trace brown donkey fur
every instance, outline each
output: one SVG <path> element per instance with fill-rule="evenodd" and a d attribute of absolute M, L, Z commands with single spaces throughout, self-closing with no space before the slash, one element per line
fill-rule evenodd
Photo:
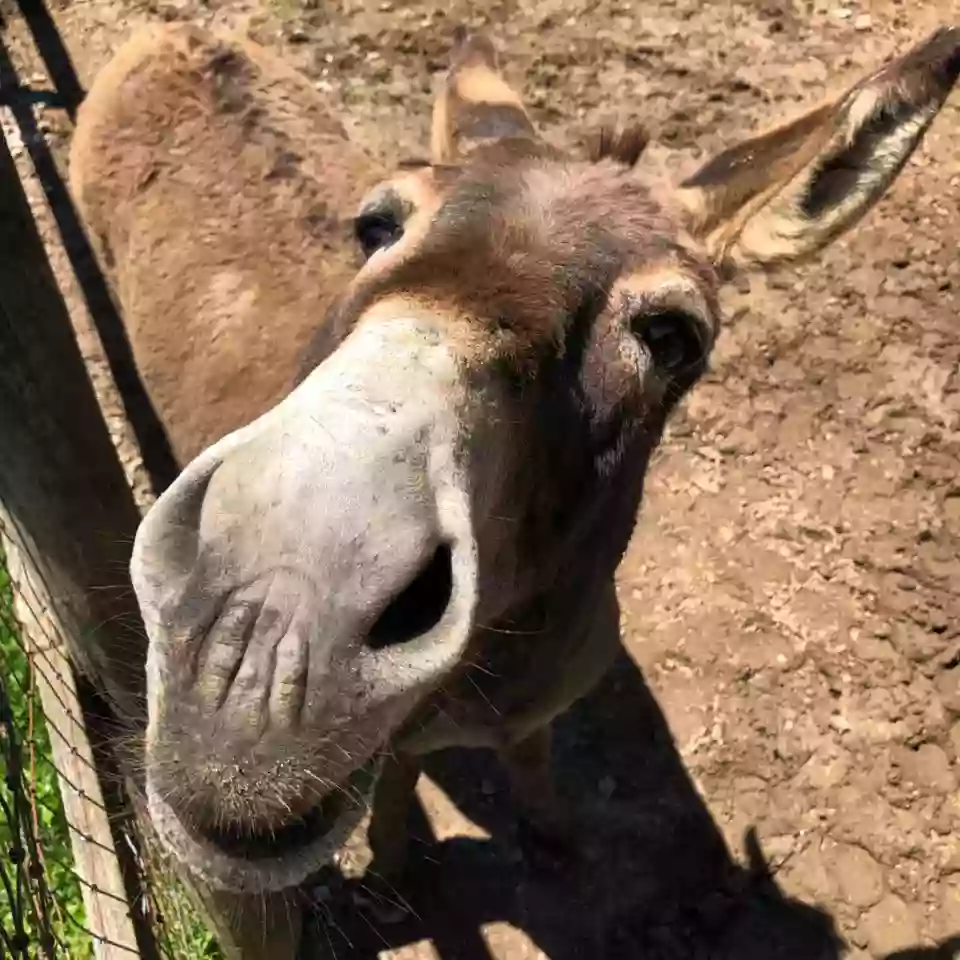
<path fill-rule="evenodd" d="M 613 575 L 633 528 L 647 465 L 672 408 L 703 372 L 717 331 L 719 285 L 734 272 L 811 256 L 856 222 L 892 183 L 946 99 L 960 70 L 960 29 L 942 29 L 822 107 L 724 152 L 677 185 L 644 170 L 641 132 L 602 133 L 590 158 L 567 157 L 540 140 L 519 98 L 501 79 L 490 40 L 461 30 L 434 115 L 431 162 L 407 167 L 358 198 L 374 167 L 345 137 L 311 87 L 255 47 L 172 26 L 132 40 L 98 79 L 81 114 L 71 167 L 74 188 L 116 282 L 139 365 L 185 470 L 143 521 L 131 568 L 150 639 L 147 785 L 151 814 L 171 851 L 216 886 L 257 891 L 295 886 L 327 859 L 373 795 L 370 839 L 381 870 L 399 870 L 405 850 L 404 817 L 420 754 L 453 745 L 494 747 L 510 767 L 520 803 L 544 828 L 563 833 L 568 817 L 553 798 L 548 777 L 550 723 L 601 678 L 619 646 Z M 354 267 L 351 232 L 367 262 Z"/>
<path fill-rule="evenodd" d="M 135 35 L 104 68 L 84 104 L 71 148 L 70 178 L 75 197 L 117 290 L 136 361 L 182 465 L 223 435 L 253 420 L 291 388 L 303 346 L 360 263 L 352 235 L 352 216 L 364 192 L 383 173 L 346 135 L 307 80 L 253 43 L 214 44 L 203 30 L 180 26 L 155 28 Z"/>

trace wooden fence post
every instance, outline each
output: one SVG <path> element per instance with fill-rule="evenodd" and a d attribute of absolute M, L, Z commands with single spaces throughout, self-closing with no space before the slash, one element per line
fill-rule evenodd
<path fill-rule="evenodd" d="M 0 498 L 11 518 L 12 535 L 31 564 L 39 569 L 57 614 L 68 629 L 69 652 L 75 664 L 107 695 L 124 717 L 137 718 L 143 711 L 146 642 L 126 570 L 132 541 L 140 518 L 83 362 L 73 329 L 4 137 L 0 136 L 0 454 Z"/>
<path fill-rule="evenodd" d="M 17 538 L 6 536 L 12 522 L 0 502 L 0 539 L 14 592 L 14 610 L 21 629 L 21 641 L 29 659 L 43 711 L 51 747 L 50 760 L 56 770 L 73 859 L 83 901 L 87 928 L 93 937 L 96 960 L 128 960 L 142 956 L 110 820 L 111 811 L 102 788 L 73 671 L 65 650 L 64 630 L 49 602 L 49 594 L 41 580 L 42 570 L 30 562 Z"/>
<path fill-rule="evenodd" d="M 75 337 L 74 329 L 4 136 L 0 135 L 0 502 L 3 532 L 13 545 L 23 582 L 29 581 L 32 607 L 43 607 L 43 636 L 53 629 L 70 660 L 106 698 L 119 717 L 142 728 L 145 721 L 145 661 L 147 644 L 128 574 L 129 555 L 140 515 L 110 436 Z M 183 878 L 204 908 L 229 960 L 291 960 L 297 953 L 302 911 L 296 897 L 240 898 L 205 889 L 188 876 Z M 86 905 L 130 956 L 133 932 L 125 928 L 121 910 L 104 919 L 108 905 L 103 897 Z M 73 845 L 80 869 L 87 849 Z M 107 845 L 98 828 L 90 833 Z M 113 960 L 116 954 L 98 953 Z"/>
<path fill-rule="evenodd" d="M 136 718 L 142 714 L 145 645 L 124 566 L 139 515 L 109 435 L 6 140 L 0 135 L 0 457 L 0 512 L 25 647 L 35 661 L 39 692 L 50 721 L 50 735 L 78 872 L 84 880 L 83 893 L 89 924 L 101 939 L 96 945 L 98 957 L 113 960 L 140 954 L 110 827 L 67 654 L 124 716 Z"/>

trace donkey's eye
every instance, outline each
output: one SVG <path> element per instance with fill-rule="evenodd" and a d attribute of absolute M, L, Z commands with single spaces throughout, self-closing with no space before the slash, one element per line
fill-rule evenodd
<path fill-rule="evenodd" d="M 403 234 L 402 224 L 392 213 L 383 211 L 360 214 L 354 221 L 354 232 L 364 254 L 368 258 L 379 250 L 387 248 L 396 242 Z"/>
<path fill-rule="evenodd" d="M 673 375 L 699 363 L 704 359 L 705 347 L 701 334 L 701 326 L 697 318 L 682 310 L 668 310 L 637 315 L 631 322 L 633 333 L 645 344 L 657 368 L 665 373 Z"/>

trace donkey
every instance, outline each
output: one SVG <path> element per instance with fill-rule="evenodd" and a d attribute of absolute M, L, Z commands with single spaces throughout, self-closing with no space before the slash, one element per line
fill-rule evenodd
<path fill-rule="evenodd" d="M 517 93 L 500 76 L 496 49 L 487 37 L 460 29 L 434 112 L 430 161 L 406 165 L 354 203 L 376 164 L 348 141 L 310 85 L 254 45 L 176 25 L 132 39 L 96 81 L 81 112 L 72 157 L 73 189 L 115 281 L 138 363 L 184 469 L 144 518 L 132 552 L 132 577 L 149 638 L 146 790 L 151 817 L 169 850 L 216 888 L 243 893 L 296 886 L 330 858 L 371 802 L 370 842 L 380 873 L 402 870 L 406 846 L 405 814 L 423 754 L 452 746 L 493 748 L 509 770 L 521 814 L 551 838 L 569 836 L 572 821 L 550 785 L 550 723 L 597 683 L 620 648 L 614 574 L 632 533 L 648 464 L 671 411 L 704 372 L 719 328 L 718 291 L 736 273 L 813 256 L 857 221 L 889 188 L 941 108 L 960 73 L 960 28 L 943 28 L 828 103 L 721 153 L 680 183 L 645 169 L 638 130 L 602 131 L 589 157 L 568 156 L 541 140 Z"/>

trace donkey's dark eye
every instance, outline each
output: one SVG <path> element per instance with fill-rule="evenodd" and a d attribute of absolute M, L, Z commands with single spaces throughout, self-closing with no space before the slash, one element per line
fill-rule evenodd
<path fill-rule="evenodd" d="M 701 326 L 697 318 L 681 310 L 668 310 L 641 314 L 634 318 L 631 325 L 635 335 L 640 338 L 649 351 L 656 367 L 663 372 L 672 375 L 698 364 L 704 359 L 706 345 L 701 334 Z"/>
<path fill-rule="evenodd" d="M 395 243 L 403 235 L 403 227 L 397 218 L 389 212 L 379 212 L 361 214 L 354 220 L 354 231 L 365 257 L 369 258 L 377 251 L 388 247 Z"/>

